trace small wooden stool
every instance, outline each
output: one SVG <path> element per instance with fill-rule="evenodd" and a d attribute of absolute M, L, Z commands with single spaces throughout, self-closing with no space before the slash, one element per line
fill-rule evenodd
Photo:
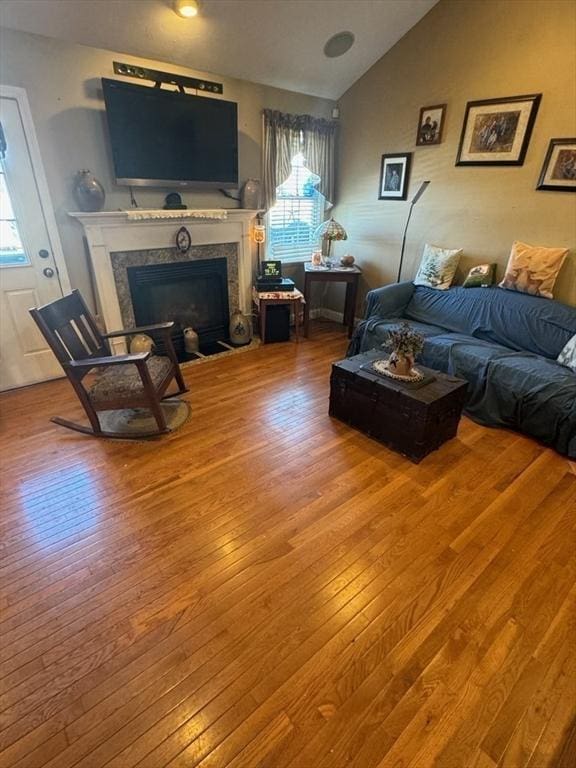
<path fill-rule="evenodd" d="M 293 308 L 294 314 L 295 337 L 297 342 L 300 340 L 300 324 L 301 320 L 300 315 L 301 308 L 304 302 L 304 296 L 297 288 L 292 291 L 280 291 L 260 292 L 253 288 L 253 300 L 258 308 L 260 329 L 260 335 L 262 343 L 266 343 L 266 307 L 272 305 L 288 305 Z"/>

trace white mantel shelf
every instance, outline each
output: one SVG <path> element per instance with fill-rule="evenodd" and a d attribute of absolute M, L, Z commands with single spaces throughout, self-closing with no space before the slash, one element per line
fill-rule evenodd
<path fill-rule="evenodd" d="M 238 255 L 239 305 L 242 312 L 247 314 L 251 312 L 252 264 L 251 224 L 261 211 L 242 209 L 207 209 L 161 210 L 131 209 L 127 210 L 92 212 L 69 212 L 70 216 L 76 219 L 83 226 L 91 259 L 97 294 L 99 312 L 108 331 L 122 328 L 122 320 L 110 254 L 117 252 L 157 249 L 175 247 L 176 233 L 183 226 L 189 229 L 192 245 L 205 245 L 236 242 Z M 115 344 L 115 351 L 124 351 L 121 342 Z M 139 214 L 138 218 L 134 218 L 134 213 Z"/>
<path fill-rule="evenodd" d="M 250 221 L 262 212 L 258 210 L 244 209 L 184 209 L 180 210 L 150 209 L 143 209 L 136 208 L 124 210 L 91 212 L 68 212 L 70 216 L 78 220 L 84 225 L 92 226 L 97 225 L 112 226 L 116 224 L 156 222 L 164 220 L 171 223 L 175 220 L 183 220 L 190 224 L 198 224 L 213 221 Z"/>

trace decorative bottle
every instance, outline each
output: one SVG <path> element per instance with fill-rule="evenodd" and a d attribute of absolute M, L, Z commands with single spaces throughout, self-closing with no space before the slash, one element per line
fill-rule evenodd
<path fill-rule="evenodd" d="M 230 320 L 230 325 L 229 330 L 231 343 L 238 346 L 247 345 L 251 339 L 251 319 L 243 314 L 239 311 L 232 313 Z"/>
<path fill-rule="evenodd" d="M 248 179 L 244 184 L 241 191 L 241 208 L 244 209 L 256 210 L 260 208 L 260 202 L 261 182 L 257 179 Z"/>
<path fill-rule="evenodd" d="M 199 338 L 197 333 L 192 327 L 188 327 L 183 329 L 183 332 L 185 351 L 188 354 L 193 354 L 199 352 Z"/>
<path fill-rule="evenodd" d="M 87 212 L 94 212 L 102 210 L 105 200 L 105 192 L 103 186 L 93 175 L 89 170 L 79 170 L 76 176 L 74 187 L 74 196 L 81 210 Z"/>

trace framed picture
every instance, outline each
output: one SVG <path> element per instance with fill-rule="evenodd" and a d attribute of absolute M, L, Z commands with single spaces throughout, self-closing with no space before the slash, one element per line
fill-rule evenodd
<path fill-rule="evenodd" d="M 418 127 L 416 143 L 417 146 L 427 146 L 441 144 L 444 120 L 445 116 L 446 104 L 421 108 Z"/>
<path fill-rule="evenodd" d="M 468 102 L 466 108 L 456 165 L 522 165 L 524 160 L 541 98 L 541 94 L 535 94 L 498 99 Z"/>
<path fill-rule="evenodd" d="M 551 139 L 537 185 L 537 189 L 542 190 L 567 191 L 576 192 L 576 138 L 557 138 Z"/>
<path fill-rule="evenodd" d="M 412 153 L 401 153 L 397 154 L 388 154 L 382 155 L 379 193 L 379 199 L 396 200 L 406 200 L 407 194 L 409 177 Z"/>

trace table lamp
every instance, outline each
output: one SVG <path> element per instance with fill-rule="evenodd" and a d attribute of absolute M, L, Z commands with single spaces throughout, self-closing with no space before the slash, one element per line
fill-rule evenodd
<path fill-rule="evenodd" d="M 323 223 L 314 231 L 314 237 L 318 238 L 327 243 L 326 262 L 330 265 L 331 248 L 332 242 L 336 240 L 347 240 L 347 234 L 343 226 L 334 220 L 334 218 L 331 218 Z"/>

